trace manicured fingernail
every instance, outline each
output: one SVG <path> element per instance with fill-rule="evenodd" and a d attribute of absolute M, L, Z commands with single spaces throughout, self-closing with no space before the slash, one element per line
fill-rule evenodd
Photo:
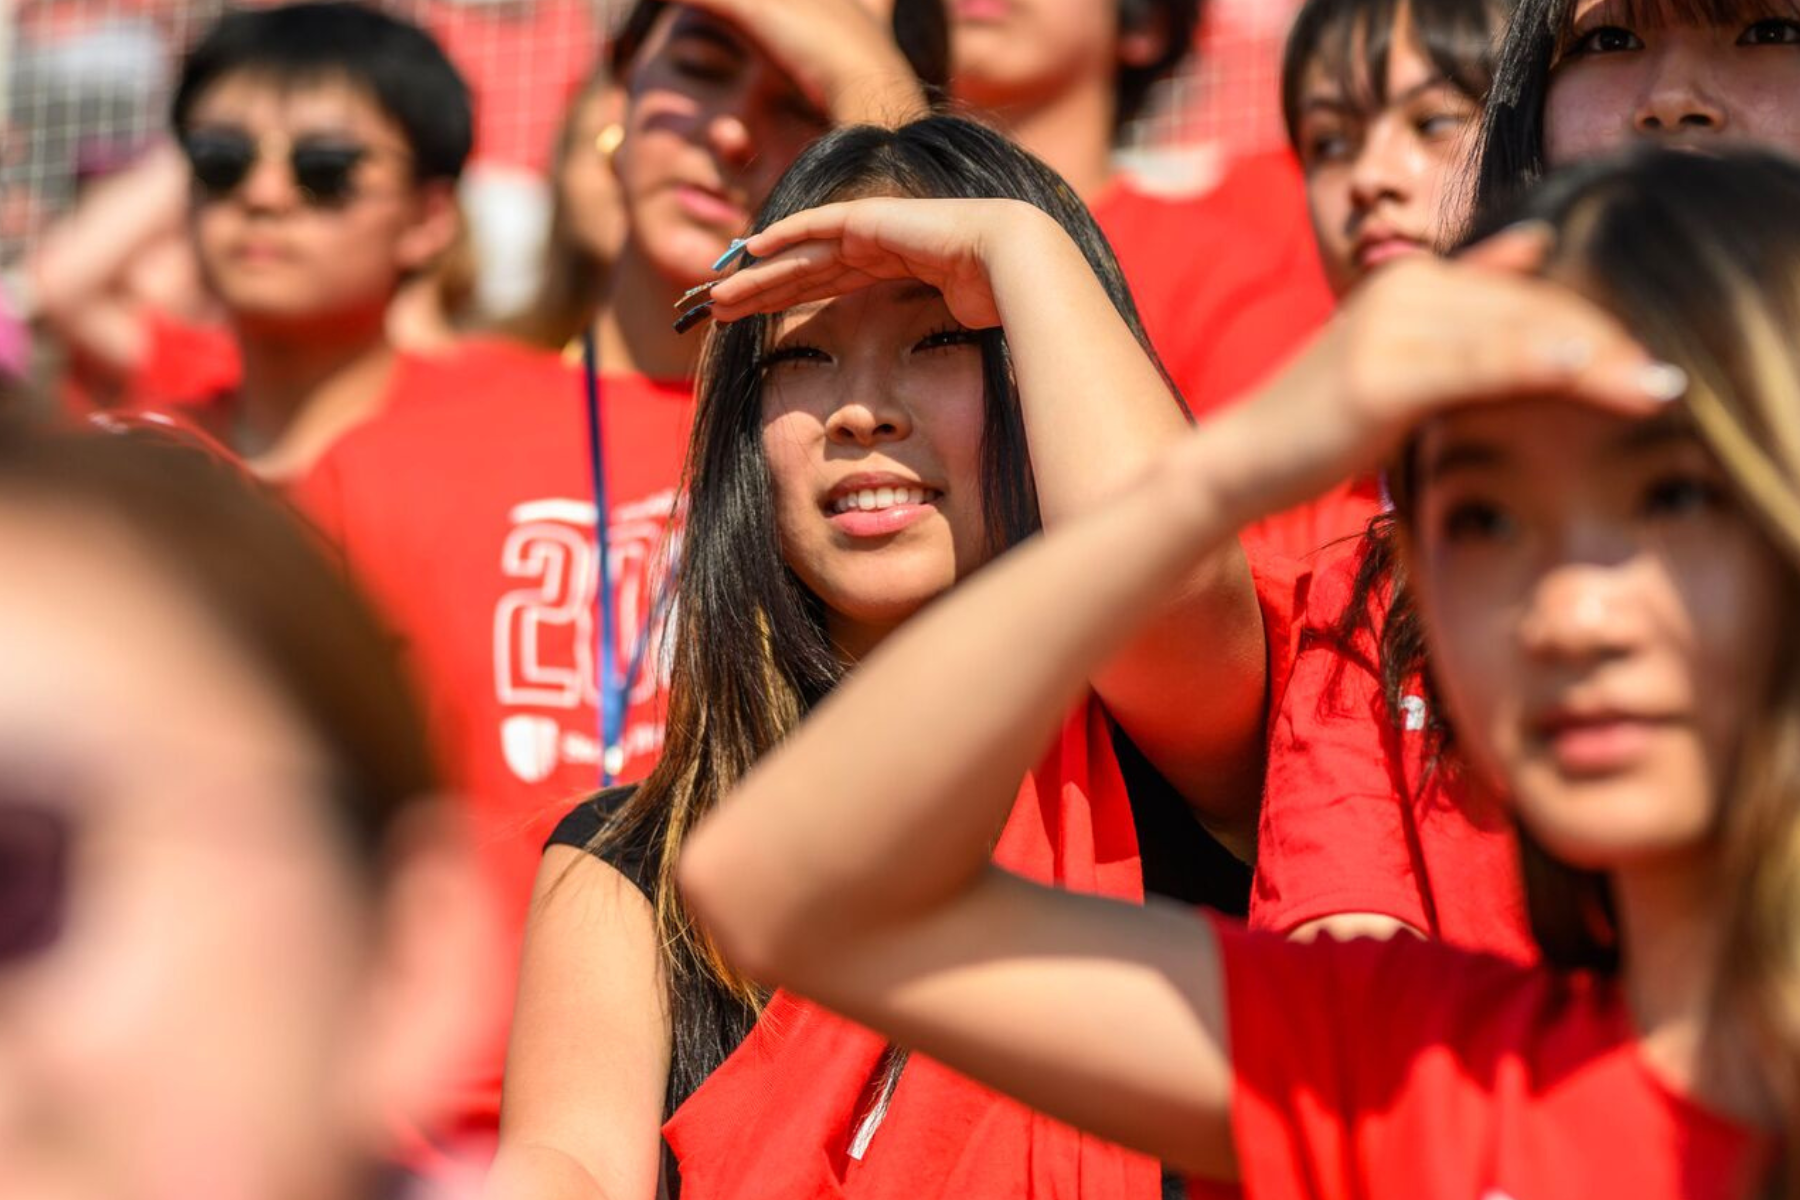
<path fill-rule="evenodd" d="M 1690 383 L 1687 373 L 1679 367 L 1665 362 L 1654 362 L 1638 369 L 1635 382 L 1640 390 L 1648 397 L 1666 403 L 1678 400 L 1687 393 Z"/>
<path fill-rule="evenodd" d="M 683 311 L 692 305 L 697 298 L 710 292 L 721 280 L 713 279 L 687 290 L 672 306 L 678 312 Z"/>
<path fill-rule="evenodd" d="M 714 272 L 720 272 L 724 270 L 744 253 L 748 240 L 744 238 L 737 238 L 732 241 L 726 250 L 711 267 Z"/>
<path fill-rule="evenodd" d="M 674 331 L 679 334 L 684 333 L 709 317 L 714 306 L 713 301 L 709 299 L 688 309 L 679 315 L 673 325 Z"/>

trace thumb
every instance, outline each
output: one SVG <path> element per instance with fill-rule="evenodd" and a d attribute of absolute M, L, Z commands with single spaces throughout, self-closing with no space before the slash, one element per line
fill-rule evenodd
<path fill-rule="evenodd" d="M 1555 230 L 1546 222 L 1533 220 L 1515 224 L 1465 249 L 1457 255 L 1457 261 L 1477 266 L 1514 274 L 1530 274 L 1540 269 L 1548 258 L 1556 240 Z"/>

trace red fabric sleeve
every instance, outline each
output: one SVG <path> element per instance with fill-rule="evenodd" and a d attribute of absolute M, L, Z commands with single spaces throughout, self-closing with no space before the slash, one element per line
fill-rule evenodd
<path fill-rule="evenodd" d="M 1250 916 L 1251 927 L 1285 933 L 1312 920 L 1337 913 L 1364 912 L 1385 914 L 1425 932 L 1433 928 L 1414 868 L 1414 837 L 1392 755 L 1392 722 L 1378 678 L 1327 640 L 1313 640 L 1298 655 L 1287 694 L 1273 721 Z"/>
<path fill-rule="evenodd" d="M 1350 600 L 1361 549 L 1345 548 L 1319 564 L 1295 640 L 1297 648 L 1289 684 L 1273 711 L 1257 867 L 1250 909 L 1250 927 L 1285 933 L 1314 919 L 1339 913 L 1366 912 L 1390 916 L 1425 932 L 1434 927 L 1415 867 L 1416 833 L 1407 807 L 1398 740 L 1375 666 L 1372 634 L 1347 649 L 1334 628 Z"/>

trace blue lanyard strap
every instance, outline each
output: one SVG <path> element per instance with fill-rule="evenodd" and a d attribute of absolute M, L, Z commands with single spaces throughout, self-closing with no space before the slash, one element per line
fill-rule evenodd
<path fill-rule="evenodd" d="M 612 584 L 610 532 L 610 508 L 604 459 L 604 426 L 601 403 L 602 385 L 598 365 L 597 341 L 591 326 L 582 337 L 590 476 L 594 501 L 598 559 L 596 580 L 598 696 L 600 746 L 600 787 L 611 787 L 624 761 L 623 736 L 630 684 L 629 676 L 619 673 L 616 662 L 618 607 Z M 641 645 L 634 654 L 630 675 L 635 675 L 641 657 Z"/>

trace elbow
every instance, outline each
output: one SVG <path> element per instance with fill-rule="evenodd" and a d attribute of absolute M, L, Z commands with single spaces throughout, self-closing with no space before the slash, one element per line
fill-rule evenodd
<path fill-rule="evenodd" d="M 784 980 L 791 956 L 778 914 L 779 906 L 768 902 L 755 870 L 739 847 L 733 845 L 729 830 L 720 830 L 709 821 L 690 838 L 677 863 L 676 877 L 686 908 L 724 958 L 736 968 L 762 983 L 779 984 Z"/>

